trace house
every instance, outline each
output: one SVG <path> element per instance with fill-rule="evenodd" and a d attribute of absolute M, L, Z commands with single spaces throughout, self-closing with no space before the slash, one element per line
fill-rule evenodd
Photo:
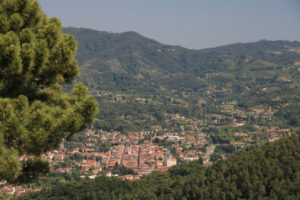
<path fill-rule="evenodd" d="M 249 137 L 248 136 L 246 133 L 242 132 L 235 132 L 235 136 L 245 137 Z"/>
<path fill-rule="evenodd" d="M 274 142 L 280 139 L 281 138 L 271 138 L 267 141 L 272 142 Z"/>
<path fill-rule="evenodd" d="M 134 180 L 134 175 L 130 174 L 125 175 L 120 177 L 121 178 L 124 180 L 126 179 L 127 180 Z"/>
<path fill-rule="evenodd" d="M 244 121 L 240 122 L 235 122 L 233 123 L 233 127 L 240 127 L 245 125 L 247 123 Z"/>
<path fill-rule="evenodd" d="M 107 177 L 111 177 L 112 175 L 112 174 L 109 170 L 106 174 Z"/>
<path fill-rule="evenodd" d="M 171 167 L 177 164 L 177 159 L 173 157 L 167 157 L 169 158 L 165 158 L 164 163 L 165 166 L 167 167 Z"/>

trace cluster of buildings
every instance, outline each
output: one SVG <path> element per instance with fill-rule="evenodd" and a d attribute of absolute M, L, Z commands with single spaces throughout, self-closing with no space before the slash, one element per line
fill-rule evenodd
<path fill-rule="evenodd" d="M 154 171 L 165 171 L 169 168 L 177 164 L 178 160 L 189 161 L 197 160 L 201 156 L 205 162 L 209 162 L 209 157 L 213 152 L 215 145 L 210 145 L 206 135 L 200 134 L 187 134 L 184 132 L 177 133 L 171 132 L 158 133 L 149 131 L 131 132 L 124 134 L 117 132 L 110 132 L 87 130 L 84 135 L 84 139 L 65 142 L 61 144 L 59 149 L 42 155 L 44 159 L 49 161 L 53 167 L 54 171 L 58 173 L 67 172 L 71 172 L 74 170 L 79 170 L 81 175 L 85 177 L 94 178 L 100 174 L 104 174 L 108 176 L 116 176 L 124 179 L 135 180 Z M 26 188 L 18 186 L 8 185 L 4 182 L 0 182 L 0 194 L 8 194 L 18 196 L 25 192 L 34 191 L 38 191 L 38 189 Z M 284 135 L 291 135 L 289 129 L 273 129 L 266 130 L 271 142 L 275 141 Z M 135 174 L 120 175 L 111 173 L 116 166 L 124 166 L 134 170 Z M 248 138 L 250 134 L 240 131 L 233 134 L 242 138 Z M 109 144 L 108 149 L 98 148 L 102 144 Z M 231 144 L 238 145 L 240 143 L 231 141 Z M 204 155 L 204 149 L 211 152 Z M 26 155 L 19 158 L 24 159 Z"/>
<path fill-rule="evenodd" d="M 150 173 L 155 170 L 165 171 L 169 167 L 176 165 L 177 161 L 173 156 L 168 149 L 154 144 L 150 142 L 144 142 L 146 143 L 133 145 L 129 144 L 121 144 L 112 147 L 110 153 L 110 157 L 105 157 L 102 159 L 102 163 L 105 163 L 105 160 L 108 164 L 108 170 L 111 169 L 117 165 L 122 165 L 128 168 L 132 169 L 137 173 L 136 178 L 146 175 Z"/>
<path fill-rule="evenodd" d="M 18 197 L 22 194 L 26 192 L 33 192 L 40 191 L 39 187 L 34 189 L 29 187 L 25 187 L 13 185 L 7 185 L 7 182 L 5 181 L 0 181 L 0 186 L 4 186 L 2 187 L 0 187 L 0 194 L 3 194 L 14 195 L 14 197 Z"/>
<path fill-rule="evenodd" d="M 162 136 L 158 136 L 152 132 L 147 131 L 137 132 L 130 132 L 126 134 L 122 134 L 118 132 L 106 132 L 89 130 L 85 133 L 86 141 L 82 142 L 72 142 L 76 148 L 70 149 L 65 148 L 62 143 L 59 150 L 45 154 L 42 157 L 52 163 L 56 172 L 71 172 L 73 168 L 79 169 L 82 174 L 91 176 L 106 172 L 109 177 L 113 167 L 121 165 L 133 169 L 137 174 L 134 178 L 136 179 L 142 176 L 150 173 L 155 170 L 164 171 L 177 164 L 177 159 L 169 149 L 173 148 L 181 160 L 189 161 L 199 159 L 199 155 L 204 153 L 197 148 L 185 148 L 186 146 L 193 147 L 202 147 L 209 143 L 204 135 L 201 134 L 184 136 L 177 133 L 167 133 Z M 100 151 L 98 145 L 102 144 L 110 144 L 111 148 Z M 159 140 L 164 140 L 171 143 L 171 146 L 164 146 L 155 142 Z M 60 163 L 65 163 L 65 165 L 61 167 Z"/>
<path fill-rule="evenodd" d="M 274 142 L 278 140 L 282 137 L 290 136 L 293 134 L 290 131 L 290 129 L 282 129 L 270 128 L 272 129 L 268 129 L 267 132 L 268 138 L 269 136 L 268 142 Z"/>

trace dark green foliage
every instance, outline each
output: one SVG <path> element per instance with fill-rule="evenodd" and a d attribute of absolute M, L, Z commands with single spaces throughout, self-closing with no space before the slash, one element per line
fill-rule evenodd
<path fill-rule="evenodd" d="M 135 171 L 133 169 L 125 167 L 126 166 L 116 164 L 112 170 L 112 174 L 117 174 L 121 176 L 130 174 L 135 175 L 136 175 Z"/>
<path fill-rule="evenodd" d="M 83 157 L 82 155 L 78 153 L 75 153 L 71 155 L 70 158 L 72 160 L 80 161 L 84 158 Z"/>
<path fill-rule="evenodd" d="M 229 144 L 230 142 L 230 140 L 228 139 L 224 139 L 223 137 L 216 135 L 217 136 L 212 135 L 211 138 L 213 143 L 216 144 Z"/>
<path fill-rule="evenodd" d="M 233 145 L 217 145 L 215 151 L 217 153 L 233 153 L 235 150 L 235 146 Z"/>
<path fill-rule="evenodd" d="M 63 94 L 60 84 L 72 82 L 78 74 L 79 69 L 75 57 L 77 43 L 71 35 L 63 34 L 61 24 L 57 18 L 48 18 L 42 12 L 36 0 L 0 0 L 0 180 L 6 180 L 10 182 L 19 183 L 27 182 L 49 171 L 48 163 L 41 161 L 38 157 L 43 153 L 58 147 L 62 139 L 71 137 L 74 133 L 84 129 L 88 124 L 92 123 L 97 111 L 97 104 L 94 98 L 87 93 L 87 88 L 81 83 L 77 84 L 70 94 Z M 28 155 L 23 161 L 18 160 L 17 156 Z"/>
<path fill-rule="evenodd" d="M 113 145 L 110 143 L 103 143 L 99 144 L 98 150 L 101 152 L 106 152 L 110 150 Z"/>
<path fill-rule="evenodd" d="M 60 185 L 55 187 L 51 190 L 47 190 L 37 193 L 28 194 L 21 198 L 25 200 L 30 199 L 136 199 L 283 199 L 299 199 L 300 181 L 299 177 L 300 145 L 299 135 L 288 138 L 282 139 L 274 143 L 267 144 L 254 150 L 234 156 L 224 161 L 219 161 L 215 164 L 207 168 L 204 168 L 201 161 L 181 164 L 170 169 L 167 173 L 156 172 L 137 181 L 125 181 L 115 178 L 100 177 L 95 180 Z"/>
<path fill-rule="evenodd" d="M 160 146 L 167 147 L 171 147 L 174 142 L 172 141 L 168 141 L 167 138 L 165 138 L 161 140 L 158 138 L 154 138 L 156 139 L 152 142 Z"/>
<path fill-rule="evenodd" d="M 22 163 L 22 176 L 19 176 L 17 180 L 16 180 L 13 182 L 20 183 L 29 183 L 33 180 L 38 178 L 39 177 L 48 173 L 49 171 L 49 167 L 48 162 L 44 161 L 40 159 L 36 159 L 34 160 L 29 160 Z"/>
<path fill-rule="evenodd" d="M 300 105 L 298 104 L 292 104 L 281 108 L 276 114 L 276 115 L 279 119 L 280 122 L 284 124 L 285 121 L 286 123 L 286 124 L 291 126 L 294 127 L 299 127 L 300 125 L 300 117 L 299 119 L 300 113 Z"/>

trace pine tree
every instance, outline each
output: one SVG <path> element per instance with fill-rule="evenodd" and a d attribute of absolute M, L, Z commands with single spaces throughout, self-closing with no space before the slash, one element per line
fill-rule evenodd
<path fill-rule="evenodd" d="M 79 70 L 77 62 L 74 57 L 76 52 L 77 44 L 71 35 L 63 34 L 60 21 L 56 18 L 48 18 L 41 10 L 36 0 L 0 0 L 0 180 L 6 180 L 13 183 L 23 183 L 48 172 L 49 168 L 48 163 L 40 159 L 40 155 L 57 147 L 64 138 L 69 138 L 75 133 L 82 130 L 93 121 L 97 111 L 97 101 L 87 93 L 87 89 L 82 83 L 76 84 L 70 95 L 63 93 L 60 84 L 72 82 L 78 74 Z M 26 155 L 25 159 L 19 160 L 21 155 Z"/>

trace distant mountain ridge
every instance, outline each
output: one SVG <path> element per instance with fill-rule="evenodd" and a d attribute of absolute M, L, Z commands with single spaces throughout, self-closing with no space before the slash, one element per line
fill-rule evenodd
<path fill-rule="evenodd" d="M 152 39 L 147 38 L 133 31 L 126 32 L 120 33 L 114 33 L 103 31 L 97 31 L 92 29 L 82 28 L 75 28 L 67 27 L 69 28 L 64 28 L 64 32 L 73 35 L 77 39 L 78 43 L 78 59 L 80 63 L 82 63 L 92 57 L 96 55 L 102 55 L 103 52 L 107 50 L 106 48 L 115 50 L 120 49 L 115 53 L 120 53 L 125 47 L 129 50 L 133 50 L 134 47 L 142 48 L 144 55 L 150 54 L 152 52 L 147 52 L 145 51 L 157 48 L 158 52 L 163 52 L 164 53 L 177 51 L 175 55 L 178 55 L 185 53 L 190 53 L 195 56 L 196 55 L 200 56 L 200 54 L 211 53 L 222 53 L 226 52 L 245 56 L 250 55 L 257 55 L 262 52 L 270 50 L 275 51 L 281 50 L 285 47 L 296 47 L 296 48 L 300 46 L 300 42 L 296 41 L 293 42 L 280 40 L 276 41 L 261 40 L 256 42 L 244 43 L 236 43 L 228 45 L 221 46 L 213 48 L 208 48 L 196 50 L 194 49 L 189 49 L 176 45 L 166 45 L 156 41 Z M 84 54 L 85 51 L 89 54 Z M 183 57 L 178 59 L 179 60 L 183 59 Z M 169 55 L 173 55 L 175 54 L 166 54 Z"/>

